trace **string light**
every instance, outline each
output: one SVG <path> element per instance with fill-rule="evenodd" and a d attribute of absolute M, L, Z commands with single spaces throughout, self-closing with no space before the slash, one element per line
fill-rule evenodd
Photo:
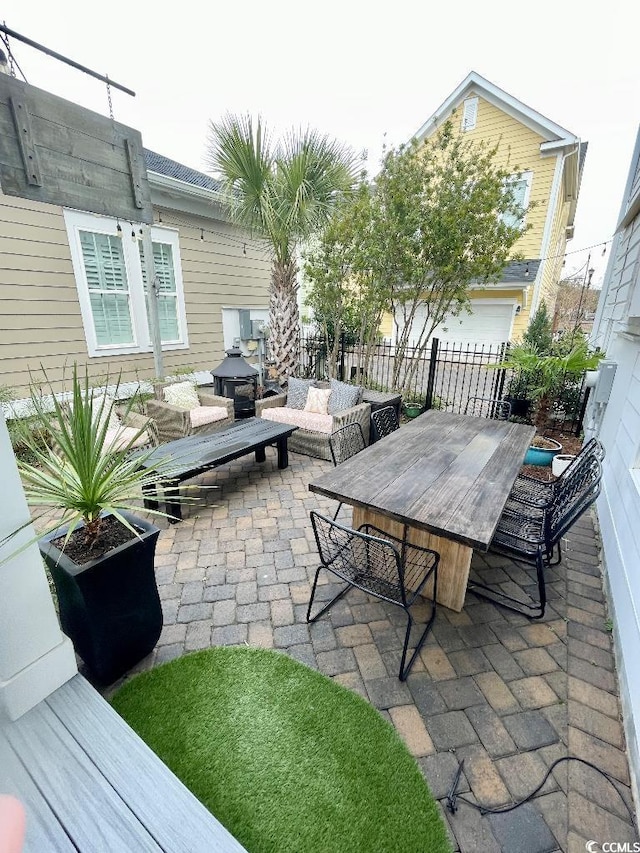
<path fill-rule="evenodd" d="M 202 227 L 200 230 L 200 241 L 203 242 L 204 242 L 204 230 Z"/>
<path fill-rule="evenodd" d="M 162 216 L 160 211 L 158 211 L 158 224 L 163 224 Z"/>
<path fill-rule="evenodd" d="M 245 256 L 247 255 L 246 248 L 246 243 L 244 243 L 243 246 L 243 255 Z"/>
<path fill-rule="evenodd" d="M 143 237 L 143 230 L 141 227 L 139 230 L 138 240 L 141 241 L 142 241 Z"/>
<path fill-rule="evenodd" d="M 116 231 L 116 233 L 117 231 L 116 236 L 121 239 L 122 239 L 122 228 L 118 220 L 117 222 Z"/>
<path fill-rule="evenodd" d="M 528 278 L 530 273 L 529 268 L 529 266 L 528 261 L 525 267 L 524 276 L 526 278 Z"/>

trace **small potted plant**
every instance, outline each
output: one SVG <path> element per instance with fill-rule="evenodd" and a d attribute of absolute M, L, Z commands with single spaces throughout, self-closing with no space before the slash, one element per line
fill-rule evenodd
<path fill-rule="evenodd" d="M 23 440 L 30 452 L 30 461 L 17 461 L 29 505 L 58 509 L 60 518 L 39 535 L 38 545 L 54 580 L 62 628 L 96 680 L 109 684 L 154 649 L 162 628 L 163 616 L 154 571 L 154 557 L 159 528 L 135 514 L 142 491 L 158 474 L 140 468 L 140 462 L 151 450 L 134 452 L 148 424 L 148 419 L 125 411 L 123 419 L 137 426 L 127 432 L 115 428 L 114 404 L 104 395 L 97 401 L 86 376 L 81 382 L 74 367 L 70 402 L 59 403 L 48 380 L 50 405 L 35 389 L 31 393 L 31 430 L 25 430 Z M 33 421 L 51 434 L 51 446 L 44 446 L 33 439 Z M 31 540 L 9 557 L 21 552 L 35 540 Z"/>

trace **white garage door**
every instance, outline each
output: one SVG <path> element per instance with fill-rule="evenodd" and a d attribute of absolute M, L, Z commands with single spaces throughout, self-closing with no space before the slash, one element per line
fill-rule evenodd
<path fill-rule="evenodd" d="M 480 345 L 499 344 L 509 340 L 511 335 L 516 304 L 512 301 L 499 302 L 491 300 L 471 300 L 472 313 L 461 312 L 458 316 L 447 318 L 434 332 L 433 336 L 447 342 L 468 345 L 476 344 Z M 424 321 L 424 312 L 418 310 L 413 326 L 416 333 L 411 335 L 411 343 L 414 344 L 416 336 Z"/>

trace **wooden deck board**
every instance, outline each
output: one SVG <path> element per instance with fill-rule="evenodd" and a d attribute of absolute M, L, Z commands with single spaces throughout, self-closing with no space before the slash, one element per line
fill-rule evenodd
<path fill-rule="evenodd" d="M 25 804 L 29 829 L 25 853 L 81 851 L 139 851 L 143 853 L 241 853 L 245 850 L 181 783 L 102 698 L 80 675 L 75 677 L 18 720 L 0 727 L 0 791 L 16 794 Z"/>

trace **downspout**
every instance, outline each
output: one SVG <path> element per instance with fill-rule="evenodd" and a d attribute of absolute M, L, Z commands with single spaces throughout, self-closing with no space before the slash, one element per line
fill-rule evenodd
<path fill-rule="evenodd" d="M 576 143 L 570 151 L 558 156 L 552 187 L 553 204 L 549 209 L 545 225 L 540 253 L 541 263 L 538 272 L 538 279 L 534 286 L 534 290 L 531 301 L 530 316 L 534 316 L 540 301 L 541 286 L 546 268 L 547 261 L 551 259 L 547 258 L 555 214 L 557 209 L 558 199 L 564 171 L 566 159 L 576 153 L 579 159 L 580 139 Z M 552 260 L 557 262 L 558 258 Z"/>

